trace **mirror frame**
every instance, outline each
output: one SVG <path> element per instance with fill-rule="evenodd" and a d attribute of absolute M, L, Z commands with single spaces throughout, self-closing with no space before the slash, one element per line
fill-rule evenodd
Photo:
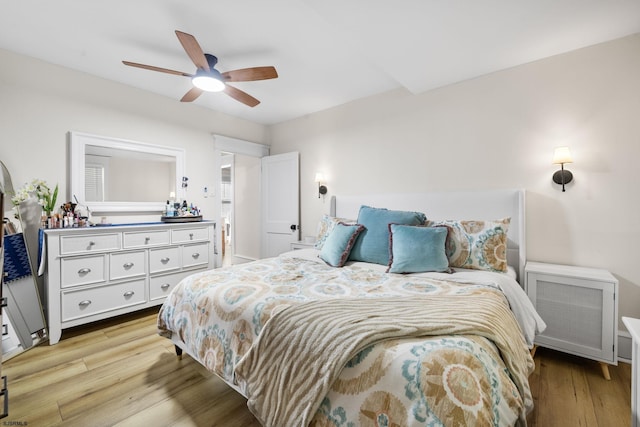
<path fill-rule="evenodd" d="M 135 213 L 161 212 L 165 209 L 166 201 L 148 202 L 108 201 L 103 202 L 87 201 L 85 193 L 85 157 L 86 147 L 91 145 L 130 151 L 140 153 L 148 153 L 175 157 L 176 163 L 176 198 L 182 201 L 184 190 L 181 186 L 181 181 L 185 171 L 185 151 L 182 149 L 96 135 L 72 131 L 69 135 L 69 165 L 68 198 L 75 201 L 74 196 L 82 205 L 87 206 L 92 213 L 126 212 Z"/>

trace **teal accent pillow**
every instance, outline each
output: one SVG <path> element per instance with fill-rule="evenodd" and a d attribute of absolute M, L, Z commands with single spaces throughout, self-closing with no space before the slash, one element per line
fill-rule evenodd
<path fill-rule="evenodd" d="M 379 264 L 387 266 L 389 263 L 389 224 L 393 223 L 407 225 L 422 225 L 426 222 L 426 217 L 422 212 L 398 211 L 379 208 L 374 208 L 367 206 L 361 206 L 358 216 L 357 223 L 363 225 L 365 229 L 358 238 L 353 248 L 349 257 L 350 260 L 367 262 Z"/>
<path fill-rule="evenodd" d="M 445 244 L 448 232 L 447 227 L 405 226 L 407 225 L 389 224 L 390 235 L 389 244 L 391 256 L 387 272 L 394 273 L 444 272 L 449 272 L 449 261 L 446 253 Z"/>
<path fill-rule="evenodd" d="M 346 262 L 354 244 L 359 234 L 364 230 L 363 226 L 358 224 L 350 225 L 340 222 L 335 225 L 325 241 L 319 254 L 320 258 L 330 265 L 336 267 L 342 267 Z"/>

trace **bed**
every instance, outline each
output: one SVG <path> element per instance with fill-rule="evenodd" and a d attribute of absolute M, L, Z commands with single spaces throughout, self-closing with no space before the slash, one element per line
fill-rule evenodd
<path fill-rule="evenodd" d="M 159 333 L 175 342 L 178 353 L 185 352 L 248 399 L 249 409 L 264 426 L 401 426 L 526 425 L 526 415 L 534 407 L 527 379 L 534 366 L 529 352 L 536 334 L 546 328 L 516 280 L 523 275 L 525 258 L 524 190 L 496 190 L 477 192 L 405 194 L 335 197 L 320 224 L 316 248 L 292 251 L 273 258 L 198 273 L 183 279 L 167 298 L 158 315 Z"/>

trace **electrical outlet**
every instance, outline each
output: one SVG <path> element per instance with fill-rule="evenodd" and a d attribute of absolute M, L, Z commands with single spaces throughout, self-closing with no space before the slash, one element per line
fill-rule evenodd
<path fill-rule="evenodd" d="M 209 196 L 209 191 L 208 187 L 205 186 L 203 189 L 203 194 L 204 198 L 208 198 Z"/>

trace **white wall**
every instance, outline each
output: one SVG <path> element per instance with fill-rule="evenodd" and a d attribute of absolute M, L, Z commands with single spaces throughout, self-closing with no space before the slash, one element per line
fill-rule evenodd
<path fill-rule="evenodd" d="M 267 129 L 262 125 L 224 115 L 190 104 L 146 92 L 113 82 L 9 52 L 0 49 L 0 152 L 0 158 L 10 171 L 16 189 L 35 178 L 45 179 L 52 188 L 57 182 L 60 186 L 59 203 L 70 200 L 71 195 L 66 194 L 67 166 L 67 131 L 76 131 L 166 146 L 177 146 L 185 149 L 186 174 L 189 178 L 188 200 L 202 208 L 205 219 L 214 219 L 214 198 L 204 198 L 203 187 L 213 188 L 215 173 L 213 166 L 213 133 L 222 134 L 262 143 L 266 139 Z M 129 218 L 110 218 L 111 222 L 126 222 Z M 157 215 L 149 218 L 138 217 L 137 220 L 160 220 Z"/>
<path fill-rule="evenodd" d="M 640 34 L 550 58 L 417 95 L 397 90 L 271 127 L 271 154 L 300 151 L 302 235 L 313 235 L 319 218 L 328 208 L 331 194 L 406 192 L 495 188 L 525 188 L 527 193 L 527 248 L 529 260 L 597 267 L 609 269 L 620 280 L 620 315 L 640 317 L 640 270 L 637 266 L 640 236 L 640 189 Z M 574 173 L 574 180 L 563 194 L 550 178 L 557 167 L 551 163 L 554 146 L 569 145 L 575 162 L 567 167 Z M 324 172 L 329 192 L 325 201 L 317 198 L 316 170 Z"/>

